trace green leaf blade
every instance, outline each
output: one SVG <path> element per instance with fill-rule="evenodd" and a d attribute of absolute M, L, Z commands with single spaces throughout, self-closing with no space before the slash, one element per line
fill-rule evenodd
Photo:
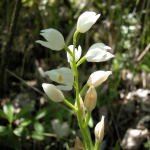
<path fill-rule="evenodd" d="M 32 107 L 33 106 L 27 106 L 23 108 L 19 113 L 14 116 L 14 119 L 16 119 L 22 116 L 28 112 Z"/>
<path fill-rule="evenodd" d="M 8 116 L 0 109 L 0 116 L 8 120 Z"/>
<path fill-rule="evenodd" d="M 14 108 L 13 105 L 8 102 L 7 101 L 3 107 L 3 110 L 6 115 L 7 115 L 9 123 L 12 123 L 13 119 L 14 112 Z"/>
<path fill-rule="evenodd" d="M 118 139 L 115 146 L 115 150 L 119 150 L 119 146 Z"/>

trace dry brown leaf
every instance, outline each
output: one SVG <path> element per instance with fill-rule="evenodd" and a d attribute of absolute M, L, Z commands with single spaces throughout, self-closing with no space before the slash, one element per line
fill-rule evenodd
<path fill-rule="evenodd" d="M 78 137 L 76 137 L 76 140 L 74 148 L 70 148 L 69 150 L 84 150 L 84 147 L 82 143 Z"/>

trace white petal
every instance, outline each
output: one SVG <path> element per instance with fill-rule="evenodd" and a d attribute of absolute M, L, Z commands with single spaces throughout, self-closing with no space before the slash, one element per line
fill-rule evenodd
<path fill-rule="evenodd" d="M 67 85 L 68 86 L 59 85 L 55 87 L 57 88 L 57 89 L 65 91 L 69 91 L 72 90 L 73 86 Z"/>
<path fill-rule="evenodd" d="M 68 62 L 72 62 L 73 60 L 72 56 L 67 52 L 67 56 Z M 68 47 L 71 51 L 72 53 L 73 51 L 73 45 L 69 45 Z"/>
<path fill-rule="evenodd" d="M 78 51 L 75 47 L 75 60 L 76 62 L 80 59 L 82 50 L 80 44 L 78 47 Z M 73 60 L 72 56 L 67 52 L 67 56 L 68 62 L 72 62 Z M 72 53 L 73 51 L 73 45 L 71 45 L 67 47 L 71 50 Z"/>
<path fill-rule="evenodd" d="M 74 74 L 72 70 L 68 68 L 62 67 L 64 68 L 60 68 L 59 71 L 62 75 L 62 77 L 65 82 L 67 86 L 73 86 L 74 78 Z"/>
<path fill-rule="evenodd" d="M 65 45 L 64 38 L 62 34 L 57 30 L 51 28 L 49 29 L 41 30 L 41 32 L 45 33 L 47 35 L 48 39 L 45 39 L 49 42 L 52 42 L 51 39 L 56 43 L 63 46 Z"/>
<path fill-rule="evenodd" d="M 40 31 L 43 32 L 39 35 L 41 35 L 47 40 L 49 44 L 47 44 L 47 43 L 43 41 L 39 41 L 39 40 L 35 42 L 39 43 L 44 46 L 49 48 L 53 50 L 61 50 L 63 49 L 65 44 L 64 39 L 61 33 L 58 31 L 54 29 L 48 29 Z"/>
<path fill-rule="evenodd" d="M 44 72 L 46 73 L 44 74 L 48 75 L 50 79 L 58 83 L 65 84 L 64 80 L 61 80 L 62 76 L 57 70 L 57 69 L 53 70 Z"/>
<path fill-rule="evenodd" d="M 45 41 L 38 40 L 36 41 L 35 42 L 40 44 L 45 47 L 49 48 L 53 50 L 57 50 L 57 51 L 61 50 L 60 47 L 58 47 L 55 45 Z"/>
<path fill-rule="evenodd" d="M 100 43 L 95 43 L 97 44 L 93 44 L 89 49 L 85 56 L 85 57 L 88 62 L 101 62 L 106 61 L 114 57 L 115 57 L 115 56 L 108 52 L 107 53 L 107 49 L 111 49 L 110 47 L 105 45 L 106 44 Z"/>
<path fill-rule="evenodd" d="M 92 50 L 96 48 L 97 49 L 98 48 L 104 51 L 107 51 L 107 49 L 112 49 L 108 46 L 107 46 L 103 43 L 95 43 L 97 44 L 93 44 L 89 49 L 90 50 Z"/>
<path fill-rule="evenodd" d="M 73 85 L 74 79 L 74 74 L 72 70 L 68 68 L 63 67 L 63 68 L 53 70 L 45 72 L 45 74 L 49 76 L 51 80 L 52 80 L 58 83 L 63 84 L 66 86 L 56 86 L 61 88 L 58 89 L 63 90 L 71 90 Z M 62 88 L 63 87 L 65 88 Z"/>
<path fill-rule="evenodd" d="M 63 93 L 59 90 L 52 84 L 48 84 L 44 83 L 45 84 L 42 84 L 43 89 L 46 94 L 47 94 L 50 99 L 56 102 L 61 102 L 64 98 L 64 97 Z"/>
<path fill-rule="evenodd" d="M 89 62 L 103 62 L 108 60 L 114 57 L 115 57 L 115 56 L 108 52 L 103 51 L 98 49 L 94 50 L 88 51 L 86 55 L 85 56 L 86 60 Z"/>
<path fill-rule="evenodd" d="M 81 57 L 82 49 L 80 45 L 78 47 L 78 51 L 76 48 L 75 55 L 75 61 L 77 62 L 80 58 Z"/>
<path fill-rule="evenodd" d="M 100 16 L 100 14 L 95 15 L 97 14 L 95 12 L 91 12 L 87 11 L 88 12 L 85 12 L 79 16 L 77 23 L 77 30 L 82 33 L 84 33 L 91 28 L 91 27 L 97 20 Z"/>
<path fill-rule="evenodd" d="M 95 88 L 96 87 L 102 83 L 107 79 L 110 74 L 112 74 L 112 72 L 110 71 L 97 71 L 93 73 L 92 73 L 89 78 L 87 82 L 87 83 L 90 87 L 92 84 Z"/>

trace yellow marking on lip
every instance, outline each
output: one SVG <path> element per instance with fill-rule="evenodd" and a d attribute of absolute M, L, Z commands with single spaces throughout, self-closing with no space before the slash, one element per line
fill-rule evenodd
<path fill-rule="evenodd" d="M 60 82 L 63 81 L 62 76 L 61 74 L 58 78 L 59 83 Z"/>

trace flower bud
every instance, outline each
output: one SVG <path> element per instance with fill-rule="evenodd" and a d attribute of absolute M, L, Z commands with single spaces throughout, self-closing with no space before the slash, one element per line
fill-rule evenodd
<path fill-rule="evenodd" d="M 51 49 L 54 50 L 59 51 L 63 49 L 65 45 L 64 38 L 62 34 L 58 31 L 54 29 L 50 28 L 50 29 L 41 30 L 42 33 L 39 35 L 41 35 L 48 41 L 44 41 L 38 40 L 34 42 L 38 43 L 41 44 L 41 45 Z"/>
<path fill-rule="evenodd" d="M 64 96 L 62 92 L 56 88 L 57 87 L 52 84 L 48 84 L 44 83 L 45 84 L 42 84 L 43 89 L 45 93 L 46 93 L 49 98 L 55 102 L 61 102 L 64 98 Z"/>
<path fill-rule="evenodd" d="M 97 14 L 94 12 L 86 11 L 88 12 L 85 12 L 79 16 L 77 23 L 77 29 L 79 32 L 84 33 L 90 29 L 91 27 L 97 20 L 100 16 L 100 14 L 95 15 Z"/>
<path fill-rule="evenodd" d="M 112 72 L 110 71 L 97 71 L 93 73 L 92 73 L 89 78 L 87 82 L 87 83 L 90 87 L 92 84 L 95 88 L 96 87 L 102 83 L 107 79 L 110 74 L 112 74 Z"/>
<path fill-rule="evenodd" d="M 96 125 L 94 133 L 95 133 L 96 142 L 101 142 L 103 140 L 104 134 L 104 116 L 102 116 L 102 118 L 100 122 Z"/>
<path fill-rule="evenodd" d="M 86 106 L 87 111 L 91 111 L 95 108 L 97 100 L 97 93 L 94 87 L 95 86 L 90 86 L 90 87 L 85 96 L 84 102 L 85 108 Z"/>
<path fill-rule="evenodd" d="M 80 98 L 80 105 L 82 116 L 82 120 L 84 118 L 85 112 L 83 101 L 81 97 Z M 77 100 L 75 103 L 75 107 L 78 108 L 77 105 Z M 77 114 L 77 112 L 75 111 L 76 116 Z"/>

